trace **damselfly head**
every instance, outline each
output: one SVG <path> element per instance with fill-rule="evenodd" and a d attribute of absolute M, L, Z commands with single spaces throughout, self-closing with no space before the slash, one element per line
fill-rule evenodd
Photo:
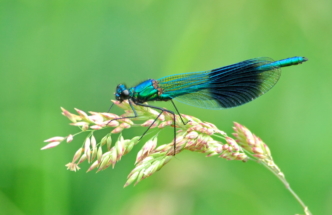
<path fill-rule="evenodd" d="M 121 102 L 127 99 L 129 99 L 130 95 L 129 91 L 125 85 L 123 84 L 119 84 L 116 88 L 115 96 L 116 100 L 120 101 Z"/>

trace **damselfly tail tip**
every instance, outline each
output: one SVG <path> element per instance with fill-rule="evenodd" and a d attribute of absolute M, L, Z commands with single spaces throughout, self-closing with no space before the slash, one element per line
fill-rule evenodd
<path fill-rule="evenodd" d="M 301 58 L 303 58 L 303 62 L 309 61 L 308 60 L 308 58 L 304 57 Z"/>

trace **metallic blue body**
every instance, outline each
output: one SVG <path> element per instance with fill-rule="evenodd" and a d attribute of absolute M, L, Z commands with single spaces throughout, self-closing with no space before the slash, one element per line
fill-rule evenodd
<path fill-rule="evenodd" d="M 292 58 L 287 58 L 282 60 L 276 61 L 269 64 L 266 64 L 262 66 L 259 68 L 258 69 L 270 68 L 273 67 L 284 67 L 288 66 L 297 65 L 302 63 L 308 60 L 306 59 L 308 58 L 300 57 L 290 57 Z"/>
<path fill-rule="evenodd" d="M 122 101 L 126 99 L 130 99 L 137 104 L 141 104 L 148 101 L 167 101 L 173 99 L 194 106 L 209 109 L 221 109 L 235 107 L 249 102 L 270 90 L 277 82 L 281 73 L 280 68 L 299 64 L 308 60 L 303 57 L 293 57 L 277 61 L 267 58 L 257 58 L 244 61 L 227 66 L 211 70 L 199 72 L 186 73 L 167 76 L 159 79 L 149 79 L 140 83 L 134 87 L 128 89 L 125 85 L 118 85 L 116 92 L 116 99 Z"/>
<path fill-rule="evenodd" d="M 131 97 L 134 102 L 138 102 L 141 103 L 149 101 L 153 101 L 164 100 L 159 97 L 159 95 L 156 81 L 152 79 L 148 79 L 148 80 L 142 82 L 136 86 L 129 89 Z"/>

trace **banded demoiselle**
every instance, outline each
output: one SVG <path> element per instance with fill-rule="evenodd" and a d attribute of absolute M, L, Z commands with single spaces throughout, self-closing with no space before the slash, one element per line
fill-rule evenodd
<path fill-rule="evenodd" d="M 183 120 L 172 99 L 194 106 L 207 109 L 224 109 L 239 106 L 249 102 L 269 91 L 277 82 L 281 74 L 281 67 L 285 67 L 300 64 L 308 60 L 304 57 L 293 57 L 277 61 L 267 58 L 262 57 L 247 60 L 227 66 L 205 71 L 171 75 L 158 79 L 148 79 L 133 87 L 129 88 L 125 85 L 121 84 L 116 87 L 115 98 L 121 102 L 127 99 L 133 111 L 134 116 L 124 117 L 118 119 L 129 118 L 134 118 L 138 116 L 132 104 L 133 103 L 137 105 L 156 109 L 161 111 L 154 121 L 143 134 L 141 139 L 164 111 L 173 114 L 174 134 L 174 155 L 175 153 L 176 141 L 175 112 L 166 109 L 150 105 L 144 103 L 150 101 L 171 101 L 181 119 L 183 124 L 187 124 Z"/>

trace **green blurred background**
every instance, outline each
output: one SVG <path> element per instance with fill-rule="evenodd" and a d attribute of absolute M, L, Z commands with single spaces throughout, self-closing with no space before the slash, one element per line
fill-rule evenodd
<path fill-rule="evenodd" d="M 60 114 L 60 106 L 72 111 L 74 107 L 87 111 L 107 111 L 117 83 L 125 83 L 132 86 L 148 78 L 158 78 L 172 74 L 205 70 L 227 65 L 251 58 L 265 56 L 278 60 L 288 57 L 305 56 L 310 60 L 302 65 L 285 68 L 280 81 L 269 93 L 251 103 L 233 109 L 217 111 L 206 110 L 176 103 L 181 112 L 213 123 L 228 133 L 232 133 L 232 122 L 237 121 L 247 126 L 270 146 L 275 160 L 292 186 L 314 214 L 332 214 L 332 174 L 331 170 L 332 110 L 331 90 L 332 74 L 331 52 L 332 48 L 332 0 L 309 1 L 293 0 L 238 0 L 234 1 L 218 0 L 172 0 L 164 1 L 144 0 L 122 1 L 81 1 L 1 0 L 0 5 L 0 55 L 1 101 L 0 110 L 2 122 L 0 133 L 0 214 L 130 214 L 184 214 L 288 214 L 303 213 L 302 209 L 274 175 L 255 162 L 228 161 L 216 157 L 206 158 L 203 154 L 184 152 L 180 154 L 156 174 L 135 186 L 123 187 L 127 176 L 133 167 L 136 154 L 143 142 L 117 164 L 115 168 L 98 173 L 84 173 L 88 167 L 85 163 L 77 173 L 67 171 L 64 165 L 70 161 L 74 153 L 81 144 L 83 137 L 49 150 L 41 151 L 43 140 L 53 136 L 63 136 L 78 131 L 68 125 L 69 121 Z M 169 143 L 172 130 L 164 130 L 160 136 L 159 143 Z M 142 130 L 138 128 L 124 134 L 128 137 L 141 134 Z M 171 108 L 170 104 L 159 102 L 154 105 Z"/>

